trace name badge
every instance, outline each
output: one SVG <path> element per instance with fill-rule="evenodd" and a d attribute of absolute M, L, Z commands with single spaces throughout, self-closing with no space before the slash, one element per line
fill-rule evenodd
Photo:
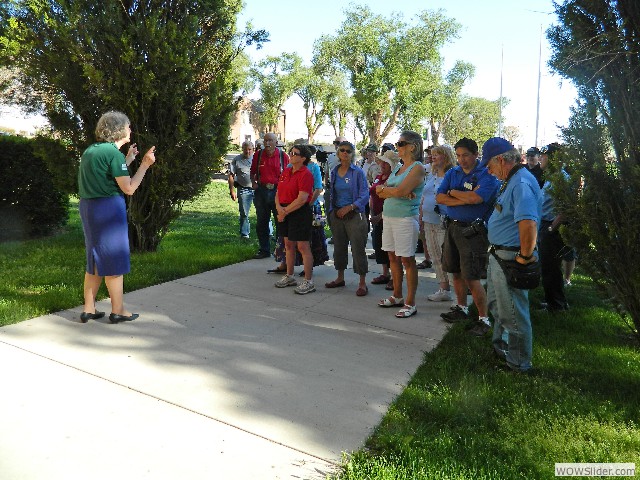
<path fill-rule="evenodd" d="M 464 184 L 464 188 L 468 190 L 472 190 L 473 189 L 473 185 L 469 182 L 465 182 Z"/>

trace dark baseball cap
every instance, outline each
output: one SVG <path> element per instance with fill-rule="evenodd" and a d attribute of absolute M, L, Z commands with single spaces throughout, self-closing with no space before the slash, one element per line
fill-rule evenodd
<path fill-rule="evenodd" d="M 536 147 L 530 147 L 526 152 L 526 156 L 535 156 L 540 154 L 540 150 Z"/>

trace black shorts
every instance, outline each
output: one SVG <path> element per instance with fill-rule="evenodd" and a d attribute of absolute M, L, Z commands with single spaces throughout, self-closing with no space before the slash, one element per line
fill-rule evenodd
<path fill-rule="evenodd" d="M 312 212 L 310 204 L 306 203 L 301 207 L 285 216 L 284 222 L 278 222 L 278 234 L 283 237 L 288 238 L 289 241 L 310 241 L 312 232 Z"/>
<path fill-rule="evenodd" d="M 467 225 L 453 222 L 447 227 L 443 247 L 443 270 L 449 273 L 460 273 L 462 278 L 466 280 L 479 280 L 486 277 L 488 262 L 488 240 L 486 234 L 479 233 L 469 238 L 464 237 L 462 232 Z"/>

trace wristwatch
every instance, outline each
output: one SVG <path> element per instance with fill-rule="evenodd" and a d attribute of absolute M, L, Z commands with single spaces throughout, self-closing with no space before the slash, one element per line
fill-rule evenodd
<path fill-rule="evenodd" d="M 522 255 L 520 251 L 520 250 L 516 253 L 516 257 L 519 257 L 526 261 L 528 261 L 532 259 L 533 257 L 533 252 L 531 255 L 527 256 Z"/>

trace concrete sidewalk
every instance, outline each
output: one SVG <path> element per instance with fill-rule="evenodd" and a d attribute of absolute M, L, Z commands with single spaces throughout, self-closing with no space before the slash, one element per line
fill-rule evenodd
<path fill-rule="evenodd" d="M 381 286 L 369 285 L 369 296 L 356 297 L 357 277 L 347 270 L 345 288 L 325 289 L 324 283 L 336 277 L 332 264 L 314 269 L 315 294 L 295 295 L 292 288 L 278 289 L 272 285 L 280 276 L 265 273 L 275 266 L 273 259 L 248 261 L 126 294 L 127 307 L 141 315 L 137 321 L 112 325 L 105 319 L 79 324 L 80 307 L 0 328 L 0 416 L 0 478 L 13 480 L 138 479 L 324 479 L 341 460 L 342 453 L 360 448 L 431 348 L 439 342 L 448 326 L 438 317 L 450 304 L 427 302 L 426 295 L 438 289 L 432 270 L 421 271 L 416 316 L 404 320 L 393 317 L 397 309 L 379 309 L 376 301 L 389 293 Z M 381 271 L 371 260 L 368 281 Z M 109 301 L 99 302 L 99 310 L 110 312 Z"/>

